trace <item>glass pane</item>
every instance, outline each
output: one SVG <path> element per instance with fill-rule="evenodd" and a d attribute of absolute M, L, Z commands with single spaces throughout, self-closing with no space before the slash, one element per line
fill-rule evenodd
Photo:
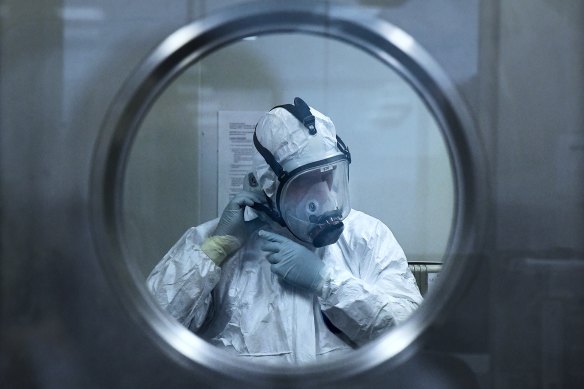
<path fill-rule="evenodd" d="M 229 199 L 229 189 L 240 188 L 243 178 L 232 174 L 235 151 L 228 135 L 230 129 L 251 133 L 260 115 L 277 105 L 292 103 L 296 95 L 332 119 L 339 135 L 351 150 L 350 185 L 351 207 L 377 218 L 390 228 L 410 262 L 426 261 L 441 264 L 452 226 L 454 203 L 454 182 L 446 146 L 434 117 L 412 87 L 393 70 L 364 52 L 339 41 L 303 34 L 283 34 L 247 38 L 221 49 L 188 68 L 159 97 L 146 117 L 135 140 L 127 166 L 124 196 L 125 229 L 130 250 L 145 278 L 187 229 L 218 217 Z M 411 266 L 419 286 L 424 293 L 429 285 L 419 277 L 420 266 Z M 250 160 L 244 156 L 240 162 L 244 165 Z"/>

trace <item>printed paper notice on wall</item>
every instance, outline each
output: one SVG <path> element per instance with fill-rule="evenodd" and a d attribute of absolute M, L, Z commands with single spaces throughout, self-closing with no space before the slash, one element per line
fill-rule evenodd
<path fill-rule="evenodd" d="M 218 111 L 218 186 L 217 197 L 218 215 L 220 215 L 227 204 L 234 196 L 242 190 L 244 177 L 252 170 L 253 142 L 253 135 L 255 126 L 258 120 L 266 112 L 260 111 Z"/>

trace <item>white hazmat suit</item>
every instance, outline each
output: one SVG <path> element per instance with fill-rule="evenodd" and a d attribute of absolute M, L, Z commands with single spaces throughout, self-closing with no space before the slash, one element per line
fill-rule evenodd
<path fill-rule="evenodd" d="M 209 342 L 237 356 L 267 363 L 306 363 L 338 355 L 377 337 L 392 326 L 405 320 L 423 301 L 402 249 L 387 226 L 378 220 L 359 211 L 351 210 L 343 221 L 345 227 L 336 243 L 316 248 L 295 238 L 288 229 L 272 222 L 267 222 L 251 233 L 245 242 L 219 265 L 201 248 L 217 227 L 219 218 L 188 230 L 154 269 L 147 280 L 148 287 L 159 304 L 181 323 Z M 276 108 L 265 115 L 258 124 L 256 131 L 259 140 L 273 152 L 279 162 L 305 160 L 312 154 L 329 154 L 336 145 L 334 126 L 329 118 L 312 109 L 320 135 L 329 139 L 328 145 L 318 152 L 307 142 L 303 142 L 299 131 L 306 131 L 295 118 L 282 108 Z M 309 249 L 324 265 L 320 271 L 322 279 L 319 287 L 311 291 L 286 283 L 273 271 L 267 253 L 262 248 L 261 230 L 278 234 Z M 277 185 L 275 176 L 266 166 L 261 156 L 254 156 L 254 172 L 260 187 L 271 198 Z"/>

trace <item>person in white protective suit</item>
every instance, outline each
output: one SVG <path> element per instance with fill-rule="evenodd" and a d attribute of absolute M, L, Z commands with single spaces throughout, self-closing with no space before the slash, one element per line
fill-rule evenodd
<path fill-rule="evenodd" d="M 377 337 L 391 327 L 405 320 L 423 301 L 402 249 L 386 225 L 372 217 L 350 208 L 348 187 L 350 152 L 338 136 L 332 121 L 297 97 L 292 105 L 279 106 L 266 113 L 258 122 L 254 136 L 256 150 L 253 160 L 253 171 L 246 179 L 245 190 L 233 198 L 219 218 L 189 229 L 156 266 L 147 280 L 148 287 L 160 305 L 185 326 L 211 343 L 237 356 L 268 363 L 301 363 L 319 360 L 343 353 Z"/>

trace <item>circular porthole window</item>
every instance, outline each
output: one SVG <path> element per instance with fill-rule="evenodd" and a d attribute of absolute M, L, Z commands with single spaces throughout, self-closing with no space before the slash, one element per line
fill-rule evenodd
<path fill-rule="evenodd" d="M 257 385 L 273 386 L 274 380 L 291 385 L 307 381 L 334 383 L 377 366 L 392 366 L 406 353 L 415 349 L 427 328 L 448 313 L 474 269 L 481 243 L 486 191 L 479 144 L 473 123 L 453 85 L 428 54 L 408 34 L 384 21 L 368 18 L 358 19 L 346 8 L 328 4 L 312 5 L 255 4 L 229 9 L 181 28 L 158 45 L 121 88 L 105 120 L 93 160 L 92 195 L 93 234 L 107 275 L 128 309 L 168 352 L 177 354 L 190 363 Z M 351 167 L 351 193 L 353 206 L 379 218 L 392 229 L 412 263 L 412 269 L 439 267 L 441 272 L 419 309 L 405 321 L 377 339 L 352 351 L 351 355 L 299 366 L 270 366 L 243 361 L 215 348 L 170 317 L 154 300 L 144 284 L 149 271 L 187 228 L 218 216 L 228 197 L 232 178 L 221 168 L 237 156 L 221 136 L 221 130 L 235 123 L 249 129 L 261 111 L 290 101 L 299 95 L 334 119 L 337 130 L 352 150 L 354 162 Z"/>

